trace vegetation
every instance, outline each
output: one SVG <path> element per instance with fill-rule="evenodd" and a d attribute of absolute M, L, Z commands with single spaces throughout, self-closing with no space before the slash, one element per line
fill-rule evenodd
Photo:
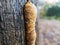
<path fill-rule="evenodd" d="M 60 7 L 55 5 L 56 6 L 50 6 L 52 7 L 46 6 L 49 8 L 44 10 L 46 11 L 42 12 L 44 13 L 43 17 L 46 18 L 51 19 L 55 19 L 60 20 Z M 45 7 L 44 6 L 44 8 L 45 8 Z"/>

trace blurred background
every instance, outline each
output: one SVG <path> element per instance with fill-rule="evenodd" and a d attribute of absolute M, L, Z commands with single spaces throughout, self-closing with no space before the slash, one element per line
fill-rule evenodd
<path fill-rule="evenodd" d="M 40 0 L 38 2 L 40 3 L 37 4 L 38 10 L 39 8 L 40 18 L 49 19 L 53 19 L 60 20 L 60 0 Z"/>
<path fill-rule="evenodd" d="M 38 5 L 36 5 L 38 10 L 37 21 L 36 26 L 37 38 L 36 45 L 60 45 L 60 37 L 59 39 L 60 35 L 60 32 L 59 34 L 60 30 L 60 0 L 38 0 L 37 2 L 39 3 L 35 3 Z"/>

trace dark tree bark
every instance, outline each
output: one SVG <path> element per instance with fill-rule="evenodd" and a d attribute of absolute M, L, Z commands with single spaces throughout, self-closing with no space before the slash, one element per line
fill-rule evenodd
<path fill-rule="evenodd" d="M 23 12 L 23 7 L 25 3 L 27 0 L 0 0 L 0 45 L 25 45 L 25 39 L 24 41 L 25 33 L 24 23 Z M 31 0 L 33 3 L 37 5 L 37 2 L 34 2 L 37 0 L 33 1 L 35 0 Z"/>

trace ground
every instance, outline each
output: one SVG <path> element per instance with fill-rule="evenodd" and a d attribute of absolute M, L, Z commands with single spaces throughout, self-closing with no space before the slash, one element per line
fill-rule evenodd
<path fill-rule="evenodd" d="M 38 28 L 39 26 L 39 32 L 38 30 L 39 34 L 39 40 L 38 38 L 39 42 L 39 45 L 60 45 L 60 21 L 56 20 L 49 20 L 41 19 L 39 22 Z"/>

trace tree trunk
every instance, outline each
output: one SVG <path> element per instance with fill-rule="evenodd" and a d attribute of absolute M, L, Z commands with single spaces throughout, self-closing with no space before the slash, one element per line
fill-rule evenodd
<path fill-rule="evenodd" d="M 1 18 L 0 18 L 0 45 L 25 45 L 25 40 L 24 37 L 25 37 L 24 18 L 23 18 L 23 7 L 25 3 L 27 0 L 0 0 L 0 16 Z M 31 0 L 34 4 L 37 4 L 34 2 L 34 0 Z M 36 1 L 36 0 L 35 1 Z"/>

